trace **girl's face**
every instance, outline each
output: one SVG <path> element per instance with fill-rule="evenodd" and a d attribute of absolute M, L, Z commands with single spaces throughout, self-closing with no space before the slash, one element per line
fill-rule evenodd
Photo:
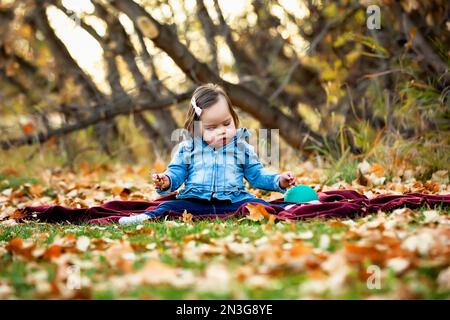
<path fill-rule="evenodd" d="M 217 148 L 227 144 L 233 138 L 236 133 L 236 128 L 226 100 L 223 96 L 219 95 L 218 101 L 213 105 L 203 110 L 200 118 L 201 122 L 202 134 L 203 140 L 211 146 Z"/>

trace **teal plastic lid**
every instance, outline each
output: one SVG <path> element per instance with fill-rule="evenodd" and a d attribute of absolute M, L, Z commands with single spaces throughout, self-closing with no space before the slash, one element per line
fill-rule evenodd
<path fill-rule="evenodd" d="M 318 200 L 318 196 L 314 189 L 306 185 L 298 185 L 291 188 L 285 193 L 284 200 L 286 202 L 301 203 L 310 202 L 308 201 Z"/>

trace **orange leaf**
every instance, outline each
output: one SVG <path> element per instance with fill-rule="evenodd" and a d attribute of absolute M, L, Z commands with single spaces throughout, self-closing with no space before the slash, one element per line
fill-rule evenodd
<path fill-rule="evenodd" d="M 440 187 L 438 183 L 432 182 L 426 182 L 424 185 L 425 188 L 429 191 L 433 193 L 436 193 L 440 191 Z"/>
<path fill-rule="evenodd" d="M 338 219 L 334 220 L 330 220 L 329 223 L 328 223 L 331 228 L 348 228 L 348 226 L 340 220 L 336 220 Z"/>
<path fill-rule="evenodd" d="M 124 188 L 120 194 L 121 199 L 128 199 L 129 195 L 133 192 L 130 189 L 126 188 Z"/>
<path fill-rule="evenodd" d="M 313 248 L 309 245 L 306 244 L 302 242 L 296 242 L 290 250 L 290 255 L 295 257 L 304 255 L 309 254 L 312 252 Z"/>
<path fill-rule="evenodd" d="M 65 235 L 64 238 L 65 238 L 69 241 L 75 241 L 76 239 L 76 238 L 73 234 L 69 233 Z"/>
<path fill-rule="evenodd" d="M 25 244 L 22 238 L 14 238 L 5 246 L 6 250 L 14 254 L 19 255 L 23 257 L 28 259 L 31 258 L 31 254 L 36 244 L 30 243 Z"/>
<path fill-rule="evenodd" d="M 22 128 L 23 132 L 27 135 L 28 135 L 32 134 L 34 130 L 34 126 L 32 122 L 28 122 L 24 124 L 23 123 Z"/>
<path fill-rule="evenodd" d="M 58 245 L 50 245 L 46 250 L 44 254 L 44 258 L 50 260 L 50 259 L 59 257 L 61 255 L 61 251 L 62 251 L 60 246 Z"/>
<path fill-rule="evenodd" d="M 269 218 L 270 215 L 266 210 L 262 204 L 252 205 L 254 204 L 250 204 L 246 205 L 246 207 L 249 211 L 249 216 L 248 214 L 247 219 L 249 219 L 253 221 L 260 221 L 265 219 L 263 218 Z"/>
<path fill-rule="evenodd" d="M 118 195 L 123 199 L 127 199 L 128 197 L 132 192 L 130 189 L 121 187 L 119 186 L 117 186 L 112 188 L 111 192 L 114 196 L 118 196 Z"/>
<path fill-rule="evenodd" d="M 19 68 L 19 64 L 13 60 L 11 60 L 7 62 L 6 67 L 6 74 L 8 77 L 12 77 L 18 69 Z"/>
<path fill-rule="evenodd" d="M 323 279 L 326 275 L 322 270 L 318 269 L 315 269 L 307 272 L 308 276 L 311 279 Z"/>
<path fill-rule="evenodd" d="M 30 185 L 29 192 L 30 194 L 37 197 L 41 196 L 41 195 L 43 191 L 43 187 L 40 185 L 32 185 L 31 187 Z"/>
<path fill-rule="evenodd" d="M 137 174 L 141 176 L 146 176 L 148 171 L 147 171 L 148 169 L 144 166 L 140 167 L 137 171 Z"/>
<path fill-rule="evenodd" d="M 30 26 L 25 24 L 22 24 L 18 30 L 19 33 L 21 37 L 28 39 L 30 39 L 33 34 L 33 32 Z"/>
<path fill-rule="evenodd" d="M 79 165 L 79 167 L 84 176 L 89 175 L 90 171 L 91 173 L 91 168 L 89 164 L 90 163 L 85 162 L 81 162 Z"/>
<path fill-rule="evenodd" d="M 23 239 L 19 238 L 15 238 L 11 240 L 10 241 L 5 247 L 8 251 L 12 252 L 16 252 L 16 253 L 20 251 L 23 247 Z"/>
<path fill-rule="evenodd" d="M 344 247 L 347 255 L 348 260 L 352 262 L 361 263 L 365 261 L 368 261 L 379 264 L 383 263 L 386 258 L 386 254 L 377 250 L 373 245 L 367 245 L 352 243 L 345 243 Z"/>
<path fill-rule="evenodd" d="M 20 209 L 16 209 L 14 213 L 9 216 L 10 219 L 19 219 L 25 217 L 27 214 L 20 210 Z"/>
<path fill-rule="evenodd" d="M 414 39 L 417 33 L 417 29 L 418 28 L 414 27 L 410 29 L 409 32 L 410 41 L 411 43 Z"/>
<path fill-rule="evenodd" d="M 3 168 L 1 172 L 6 175 L 17 175 L 18 173 L 18 172 L 15 168 L 9 167 Z"/>
<path fill-rule="evenodd" d="M 375 163 L 373 164 L 372 164 L 370 169 L 372 173 L 373 173 L 378 177 L 383 177 L 385 173 L 385 169 L 382 165 Z"/>
<path fill-rule="evenodd" d="M 378 131 L 374 140 L 373 140 L 371 148 L 366 155 L 367 156 L 371 154 L 375 149 L 375 148 L 378 144 L 380 141 L 385 130 L 385 127 L 384 127 L 379 131 Z"/>
<path fill-rule="evenodd" d="M 273 225 L 276 219 L 276 216 L 274 215 L 270 215 L 269 213 L 269 218 L 267 224 L 269 225 Z"/>
<path fill-rule="evenodd" d="M 192 221 L 193 216 L 192 214 L 187 212 L 187 210 L 184 210 L 182 217 L 184 223 L 191 223 Z"/>
<path fill-rule="evenodd" d="M 118 242 L 115 243 L 105 251 L 105 255 L 109 264 L 112 266 L 116 266 L 126 272 L 131 272 L 133 263 L 128 257 L 129 256 L 134 254 L 133 248 L 130 243 L 126 241 Z"/>
<path fill-rule="evenodd" d="M 123 188 L 119 186 L 115 186 L 117 187 L 113 187 L 111 190 L 111 193 L 115 196 L 120 195 L 121 191 L 122 193 Z"/>
<path fill-rule="evenodd" d="M 276 218 L 276 216 L 268 213 L 265 208 L 262 204 L 252 205 L 253 204 L 249 204 L 246 206 L 249 211 L 249 215 L 245 218 L 252 220 L 253 221 L 260 221 L 266 219 L 267 219 L 267 223 L 264 225 L 262 227 L 264 231 L 268 231 L 272 230 L 272 227 Z"/>

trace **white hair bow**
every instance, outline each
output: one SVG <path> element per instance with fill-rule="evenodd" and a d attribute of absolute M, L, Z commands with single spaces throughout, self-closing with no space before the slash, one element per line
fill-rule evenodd
<path fill-rule="evenodd" d="M 202 109 L 197 106 L 195 99 L 195 97 L 192 97 L 191 102 L 192 105 L 198 117 L 200 117 L 201 113 L 202 113 Z"/>

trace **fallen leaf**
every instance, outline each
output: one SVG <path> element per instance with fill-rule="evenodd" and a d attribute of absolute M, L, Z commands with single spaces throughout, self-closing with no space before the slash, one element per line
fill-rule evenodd
<path fill-rule="evenodd" d="M 383 177 L 385 172 L 385 170 L 383 166 L 379 164 L 375 163 L 371 165 L 370 171 L 373 173 L 378 177 Z"/>
<path fill-rule="evenodd" d="M 35 129 L 35 128 L 32 122 L 28 122 L 26 123 L 21 126 L 22 130 L 25 133 L 23 134 L 29 135 L 33 133 Z"/>
<path fill-rule="evenodd" d="M 160 262 L 156 260 L 149 260 L 142 269 L 138 271 L 137 275 L 142 277 L 143 284 L 170 284 L 174 281 L 177 276 L 176 269 Z"/>
<path fill-rule="evenodd" d="M 182 217 L 184 223 L 192 223 L 193 214 L 192 216 L 192 214 L 187 212 L 187 210 L 184 210 Z"/>
<path fill-rule="evenodd" d="M 404 240 L 401 247 L 412 252 L 416 252 L 422 255 L 427 255 L 428 253 L 435 244 L 435 241 L 433 237 L 430 233 L 431 232 L 422 231 L 421 233 L 414 235 L 409 236 L 408 238 Z"/>
<path fill-rule="evenodd" d="M 270 214 L 266 211 L 265 207 L 261 204 L 257 204 L 255 205 L 251 204 L 247 204 L 246 207 L 248 209 L 249 213 L 246 217 L 248 219 L 254 221 L 261 221 L 265 219 L 265 218 L 269 219 L 270 218 Z"/>
<path fill-rule="evenodd" d="M 134 251 L 132 247 L 128 241 L 123 240 L 119 242 L 114 242 L 114 244 L 105 251 L 105 256 L 109 264 L 114 267 L 118 267 L 126 272 L 131 272 L 132 268 L 132 263 L 135 258 Z"/>
<path fill-rule="evenodd" d="M 26 259 L 30 259 L 32 256 L 32 252 L 35 247 L 35 244 L 29 241 L 25 241 L 21 238 L 15 238 L 11 240 L 10 241 L 5 247 L 6 250 L 16 255 L 24 257 Z"/>
<path fill-rule="evenodd" d="M 50 260 L 54 258 L 59 258 L 57 257 L 61 256 L 62 250 L 61 246 L 57 245 L 50 245 L 45 251 L 43 255 L 45 259 L 46 259 Z"/>
<path fill-rule="evenodd" d="M 21 250 L 22 250 L 23 246 L 23 239 L 19 238 L 13 238 L 6 246 L 5 248 L 9 251 L 12 252 L 17 252 Z"/>
<path fill-rule="evenodd" d="M 319 243 L 319 248 L 323 250 L 327 250 L 329 248 L 330 244 L 330 238 L 327 234 L 323 234 L 320 236 Z"/>
<path fill-rule="evenodd" d="M 431 223 L 438 222 L 440 217 L 439 212 L 435 210 L 427 210 L 423 212 L 424 218 L 425 216 L 424 223 Z"/>
<path fill-rule="evenodd" d="M 12 167 L 6 167 L 2 169 L 1 173 L 7 175 L 18 175 L 18 173 L 17 169 L 16 169 Z"/>
<path fill-rule="evenodd" d="M 362 174 L 369 174 L 371 170 L 371 166 L 368 162 L 364 160 L 364 161 L 358 164 L 357 167 L 358 171 Z"/>
<path fill-rule="evenodd" d="M 301 241 L 297 241 L 297 242 L 293 244 L 293 246 L 290 250 L 290 255 L 296 257 L 312 253 L 313 249 L 311 245 L 309 244 L 305 244 L 305 243 Z"/>
<path fill-rule="evenodd" d="M 389 259 L 386 263 L 387 267 L 393 269 L 397 274 L 402 272 L 408 268 L 410 264 L 410 263 L 407 259 L 401 258 L 391 258 L 393 259 Z"/>
<path fill-rule="evenodd" d="M 365 176 L 361 170 L 358 170 L 357 174 L 357 178 L 356 180 L 358 184 L 364 186 L 368 186 L 370 183 L 369 179 Z"/>
<path fill-rule="evenodd" d="M 450 267 L 447 267 L 447 268 L 441 271 L 438 276 L 437 281 L 438 284 L 440 289 L 445 290 L 450 290 Z"/>
<path fill-rule="evenodd" d="M 90 239 L 86 236 L 82 236 L 78 238 L 76 243 L 76 247 L 79 251 L 84 252 L 89 248 L 90 243 Z"/>
<path fill-rule="evenodd" d="M 344 244 L 344 248 L 349 262 L 358 263 L 362 263 L 366 261 L 370 261 L 370 262 L 379 264 L 384 263 L 385 257 L 385 253 L 378 250 L 374 246 L 369 244 L 365 244 L 351 243 L 348 242 Z"/>
<path fill-rule="evenodd" d="M 197 283 L 197 288 L 199 291 L 221 293 L 225 293 L 229 291 L 230 286 L 230 282 L 232 278 L 226 266 L 220 264 L 214 263 L 216 264 L 211 264 L 205 269 L 205 273 L 203 278 Z"/>
<path fill-rule="evenodd" d="M 449 174 L 447 170 L 441 170 L 434 172 L 431 178 L 431 181 L 434 182 L 441 184 L 448 184 L 449 182 Z"/>
<path fill-rule="evenodd" d="M 10 219 L 19 219 L 23 218 L 27 216 L 28 215 L 21 210 L 20 209 L 16 209 L 14 213 L 9 216 Z"/>

